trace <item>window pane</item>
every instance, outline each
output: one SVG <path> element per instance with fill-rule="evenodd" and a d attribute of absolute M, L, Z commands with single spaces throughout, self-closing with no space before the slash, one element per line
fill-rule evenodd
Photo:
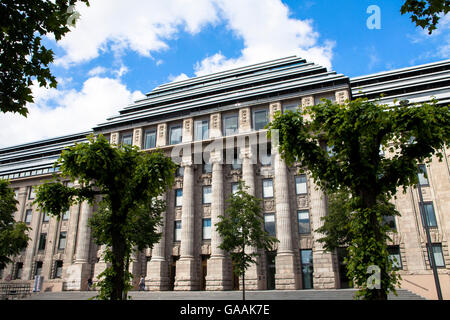
<path fill-rule="evenodd" d="M 262 165 L 265 166 L 270 166 L 272 163 L 272 159 L 271 152 L 270 148 L 267 148 L 267 152 L 261 155 L 261 159 L 260 160 Z"/>
<path fill-rule="evenodd" d="M 308 249 L 304 249 L 306 250 L 300 250 L 301 254 L 302 277 L 303 283 L 303 289 L 312 289 L 313 287 L 313 261 L 312 250 Z"/>
<path fill-rule="evenodd" d="M 273 197 L 273 183 L 272 179 L 264 179 L 263 182 L 263 196 L 264 198 L 268 198 Z"/>
<path fill-rule="evenodd" d="M 181 125 L 178 125 L 170 127 L 170 140 L 169 142 L 171 145 L 181 143 L 182 141 L 182 129 Z"/>
<path fill-rule="evenodd" d="M 127 134 L 122 136 L 122 145 L 132 145 L 132 134 Z"/>
<path fill-rule="evenodd" d="M 307 210 L 300 210 L 299 209 L 298 214 L 299 234 L 309 234 L 310 232 L 310 224 L 309 211 Z"/>
<path fill-rule="evenodd" d="M 31 200 L 34 199 L 36 195 L 36 191 L 34 187 L 30 187 L 29 194 L 28 200 L 29 199 Z"/>
<path fill-rule="evenodd" d="M 62 218 L 62 220 L 67 221 L 65 220 L 69 220 L 70 214 L 70 210 L 67 210 L 64 214 Z"/>
<path fill-rule="evenodd" d="M 212 191 L 211 186 L 203 186 L 203 204 L 210 204 L 212 199 Z"/>
<path fill-rule="evenodd" d="M 257 110 L 259 111 L 254 111 L 253 115 L 254 125 L 254 130 L 259 130 L 263 129 L 268 122 L 267 111 L 268 110 Z"/>
<path fill-rule="evenodd" d="M 265 214 L 264 217 L 264 225 L 265 231 L 269 233 L 270 236 L 274 236 L 276 235 L 275 218 L 274 214 Z"/>
<path fill-rule="evenodd" d="M 306 194 L 307 192 L 307 188 L 306 175 L 295 176 L 296 190 L 296 194 Z"/>
<path fill-rule="evenodd" d="M 232 169 L 235 170 L 240 170 L 242 167 L 242 161 L 239 157 L 238 153 L 235 153 L 234 156 L 232 165 Z"/>
<path fill-rule="evenodd" d="M 445 267 L 445 264 L 442 249 L 442 245 L 440 244 L 432 244 L 434 259 L 435 259 L 436 267 Z M 429 256 L 429 258 L 431 262 L 431 258 Z M 431 266 L 431 263 L 430 264 Z"/>
<path fill-rule="evenodd" d="M 180 220 L 176 220 L 174 226 L 174 241 L 181 241 L 181 222 Z"/>
<path fill-rule="evenodd" d="M 238 192 L 238 183 L 232 183 L 232 193 L 233 195 Z"/>
<path fill-rule="evenodd" d="M 203 173 L 212 173 L 212 164 L 210 163 L 204 163 L 203 166 Z"/>
<path fill-rule="evenodd" d="M 178 167 L 176 170 L 175 176 L 176 175 L 178 177 L 183 177 L 184 175 L 184 167 Z"/>
<path fill-rule="evenodd" d="M 176 198 L 175 205 L 178 206 L 182 206 L 183 193 L 182 189 L 178 189 L 174 192 L 176 192 Z"/>
<path fill-rule="evenodd" d="M 59 239 L 59 243 L 58 247 L 60 250 L 65 249 L 66 243 L 66 232 L 61 232 L 60 235 Z"/>
<path fill-rule="evenodd" d="M 39 243 L 38 250 L 45 250 L 46 243 L 46 239 L 47 235 L 46 233 L 42 233 L 41 235 L 40 233 L 40 238 Z"/>
<path fill-rule="evenodd" d="M 55 276 L 55 278 L 61 278 L 62 276 L 62 272 L 63 262 L 61 261 L 56 261 Z"/>
<path fill-rule="evenodd" d="M 223 124 L 224 130 L 224 134 L 225 136 L 232 135 L 238 133 L 238 115 L 230 115 L 228 116 L 224 116 Z"/>
<path fill-rule="evenodd" d="M 288 105 L 283 107 L 284 111 L 285 112 L 289 111 L 296 112 L 297 110 L 297 105 L 295 104 L 291 104 L 293 105 Z"/>
<path fill-rule="evenodd" d="M 147 149 L 156 147 L 156 130 L 150 130 L 145 132 L 145 136 L 144 149 Z"/>
<path fill-rule="evenodd" d="M 388 246 L 389 258 L 392 262 L 392 266 L 395 268 L 402 269 L 402 265 L 400 253 L 400 250 L 398 246 L 390 246 L 389 248 Z"/>
<path fill-rule="evenodd" d="M 209 121 L 207 120 L 199 120 L 195 121 L 195 132 L 194 139 L 198 141 L 199 140 L 204 140 L 209 138 Z"/>
<path fill-rule="evenodd" d="M 30 224 L 32 219 L 32 209 L 27 209 L 26 212 L 25 217 L 25 221 L 23 221 L 27 224 Z"/>
<path fill-rule="evenodd" d="M 423 209 L 425 210 L 425 214 L 422 215 L 422 219 L 426 219 L 427 222 L 429 227 L 437 227 L 437 223 L 435 215 L 434 208 L 432 203 L 423 203 Z M 422 221 L 424 226 L 425 226 L 425 221 Z M 422 206 L 420 206 L 421 210 L 422 213 Z"/>
<path fill-rule="evenodd" d="M 48 222 L 50 220 L 50 216 L 45 212 L 43 214 L 43 222 Z"/>
<path fill-rule="evenodd" d="M 209 218 L 205 219 L 203 219 L 203 238 L 204 240 L 211 239 L 211 219 Z"/>
<path fill-rule="evenodd" d="M 426 166 L 422 164 L 420 165 L 419 166 L 419 170 L 418 177 L 420 186 L 421 185 L 429 185 L 428 178 L 427 180 L 426 174 L 427 176 Z"/>
<path fill-rule="evenodd" d="M 386 223 L 392 230 L 396 230 L 395 216 L 382 216 L 384 226 Z"/>

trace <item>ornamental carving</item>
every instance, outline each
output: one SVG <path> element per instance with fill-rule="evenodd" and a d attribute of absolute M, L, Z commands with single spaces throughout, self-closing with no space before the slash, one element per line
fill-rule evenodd
<path fill-rule="evenodd" d="M 274 200 L 272 199 L 268 200 L 264 200 L 264 210 L 267 211 L 274 211 Z"/>
<path fill-rule="evenodd" d="M 118 133 L 112 133 L 111 136 L 111 144 L 116 145 L 118 142 Z"/>
<path fill-rule="evenodd" d="M 202 245 L 201 250 L 201 254 L 204 255 L 209 255 L 211 254 L 211 250 L 210 245 L 204 244 L 206 245 Z"/>
<path fill-rule="evenodd" d="M 203 216 L 206 217 L 210 217 L 211 215 L 211 206 L 209 205 L 204 205 L 203 208 Z"/>
<path fill-rule="evenodd" d="M 314 100 L 312 96 L 308 96 L 310 97 L 306 97 L 302 98 L 302 107 L 304 107 L 313 106 L 314 104 Z"/>
<path fill-rule="evenodd" d="M 173 247 L 172 250 L 172 255 L 175 256 L 179 256 L 180 254 L 180 246 L 177 245 Z"/>
<path fill-rule="evenodd" d="M 308 198 L 305 196 L 297 196 L 297 205 L 299 208 L 303 208 L 308 207 Z"/>
<path fill-rule="evenodd" d="M 348 98 L 348 92 L 345 90 L 341 91 L 337 91 L 336 94 L 336 101 L 340 104 L 346 103 L 345 102 Z"/>
<path fill-rule="evenodd" d="M 135 144 L 139 144 L 140 138 L 140 131 L 142 130 L 135 130 L 134 133 L 134 138 Z"/>
<path fill-rule="evenodd" d="M 212 128 L 217 129 L 219 129 L 219 123 L 220 125 L 219 119 L 219 115 L 215 114 L 213 115 L 212 116 Z"/>
<path fill-rule="evenodd" d="M 160 138 L 164 137 L 165 130 L 165 126 L 166 125 L 162 124 L 158 126 L 159 137 L 162 137 Z"/>

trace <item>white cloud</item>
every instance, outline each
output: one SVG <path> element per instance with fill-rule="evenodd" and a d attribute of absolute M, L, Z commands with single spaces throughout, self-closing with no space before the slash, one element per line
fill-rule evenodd
<path fill-rule="evenodd" d="M 171 82 L 175 82 L 185 80 L 190 78 L 184 73 L 182 73 L 176 76 L 170 75 L 169 74 L 168 80 Z"/>
<path fill-rule="evenodd" d="M 101 75 L 107 72 L 108 70 L 107 68 L 100 66 L 98 66 L 92 69 L 88 72 L 88 76 L 96 76 Z"/>
<path fill-rule="evenodd" d="M 94 76 L 85 81 L 80 91 L 73 90 L 49 89 L 37 86 L 33 86 L 34 103 L 28 105 L 29 113 L 27 118 L 19 115 L 7 113 L 7 114 L 0 113 L 0 147 L 4 147 L 54 137 L 91 130 L 96 125 L 105 121 L 107 116 L 115 114 L 125 106 L 144 96 L 140 91 L 131 92 L 117 79 Z"/>
<path fill-rule="evenodd" d="M 90 2 L 89 8 L 83 3 L 78 3 L 76 9 L 81 15 L 75 26 L 58 44 L 66 51 L 66 55 L 55 60 L 55 64 L 67 67 L 73 64 L 84 62 L 96 58 L 103 52 L 110 50 L 116 55 L 121 55 L 124 50 L 132 50 L 143 56 L 151 57 L 151 52 L 165 50 L 168 46 L 165 41 L 174 38 L 181 28 L 192 34 L 199 32 L 205 24 L 213 23 L 217 20 L 216 9 L 211 0 L 148 0 L 144 1 L 138 0 L 97 0 Z"/>
<path fill-rule="evenodd" d="M 243 40 L 244 46 L 238 58 L 227 58 L 220 52 L 206 58 L 196 64 L 194 68 L 197 76 L 269 60 L 292 55 L 296 55 L 331 69 L 332 50 L 334 46 L 334 42 L 326 40 L 322 45 L 318 43 L 319 33 L 313 29 L 313 21 L 291 18 L 288 7 L 278 0 L 250 0 L 246 1 L 236 0 L 215 0 L 220 9 L 220 16 L 227 21 L 227 27 L 237 36 Z"/>

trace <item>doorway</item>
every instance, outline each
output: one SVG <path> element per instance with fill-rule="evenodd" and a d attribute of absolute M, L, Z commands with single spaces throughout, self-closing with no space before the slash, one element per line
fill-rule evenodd
<path fill-rule="evenodd" d="M 275 279 L 276 267 L 275 263 L 276 251 L 271 251 L 273 252 L 266 252 L 267 270 L 267 290 L 275 290 Z"/>

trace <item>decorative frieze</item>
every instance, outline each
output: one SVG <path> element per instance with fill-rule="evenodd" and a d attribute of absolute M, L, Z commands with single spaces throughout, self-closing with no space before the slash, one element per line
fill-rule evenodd
<path fill-rule="evenodd" d="M 347 90 L 342 90 L 340 91 L 336 91 L 335 95 L 336 101 L 339 104 L 344 104 L 346 100 L 350 99 L 349 98 L 349 94 Z"/>
<path fill-rule="evenodd" d="M 193 118 L 183 119 L 183 124 L 182 141 L 185 142 L 189 142 L 193 141 Z"/>
<path fill-rule="evenodd" d="M 271 103 L 269 106 L 269 120 L 272 121 L 274 120 L 274 116 L 276 112 L 280 111 L 281 113 L 281 103 L 279 102 L 274 102 L 276 103 Z"/>
<path fill-rule="evenodd" d="M 119 133 L 117 132 L 113 132 L 112 134 L 111 132 L 110 144 L 113 145 L 117 145 L 119 140 Z"/>
<path fill-rule="evenodd" d="M 241 108 L 239 111 L 239 132 L 249 132 L 251 129 L 251 123 L 250 108 L 248 107 L 246 108 Z"/>
<path fill-rule="evenodd" d="M 133 131 L 133 146 L 136 146 L 140 148 L 142 147 L 142 128 L 135 128 Z"/>
<path fill-rule="evenodd" d="M 216 138 L 222 136 L 221 115 L 220 113 L 215 113 L 210 116 L 210 130 L 209 134 L 210 138 Z"/>
<path fill-rule="evenodd" d="M 162 123 L 157 126 L 157 132 L 156 147 L 158 147 L 165 146 L 167 142 L 167 123 Z"/>

